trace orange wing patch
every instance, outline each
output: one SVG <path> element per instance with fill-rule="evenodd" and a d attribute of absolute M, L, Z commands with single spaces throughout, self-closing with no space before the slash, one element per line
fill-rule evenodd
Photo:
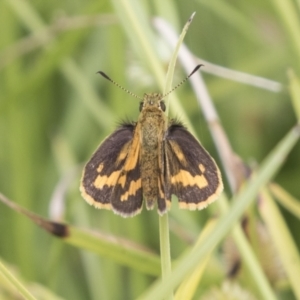
<path fill-rule="evenodd" d="M 123 201 L 127 201 L 130 196 L 132 196 L 136 195 L 137 191 L 141 188 L 141 179 L 136 180 L 138 181 L 134 181 L 134 180 L 130 182 L 128 190 L 123 194 L 121 196 L 120 200 Z"/>
<path fill-rule="evenodd" d="M 118 180 L 120 175 L 120 171 L 115 171 L 108 175 L 98 175 L 95 180 L 94 182 L 94 186 L 99 189 L 103 189 L 103 188 L 105 185 L 110 186 L 115 186 Z"/>
<path fill-rule="evenodd" d="M 187 164 L 186 158 L 180 147 L 177 142 L 175 142 L 171 140 L 170 139 L 169 144 L 170 144 L 175 155 L 178 160 L 179 158 L 180 163 L 184 166 L 188 165 Z"/>
<path fill-rule="evenodd" d="M 181 184 L 185 187 L 190 186 L 194 186 L 195 184 L 198 188 L 202 189 L 208 186 L 208 182 L 204 175 L 198 175 L 194 176 L 188 171 L 181 169 L 177 174 L 172 176 L 171 179 L 171 183 L 174 184 Z M 200 164 L 199 166 L 199 170 L 203 169 Z"/>
<path fill-rule="evenodd" d="M 138 163 L 140 150 L 140 138 L 138 124 L 131 144 L 128 148 L 129 148 L 129 152 L 124 165 L 123 170 L 123 171 L 127 172 L 136 168 Z"/>

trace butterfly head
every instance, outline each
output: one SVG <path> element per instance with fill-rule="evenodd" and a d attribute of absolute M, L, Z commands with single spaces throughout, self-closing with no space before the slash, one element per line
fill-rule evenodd
<path fill-rule="evenodd" d="M 147 108 L 157 108 L 162 111 L 164 112 L 166 108 L 165 106 L 165 102 L 163 100 L 163 95 L 159 93 L 151 93 L 149 94 L 144 94 L 143 100 L 144 101 L 140 102 L 140 111 L 141 111 Z"/>

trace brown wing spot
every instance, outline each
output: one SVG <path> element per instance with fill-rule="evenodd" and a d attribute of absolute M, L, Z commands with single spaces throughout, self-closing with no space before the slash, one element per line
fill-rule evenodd
<path fill-rule="evenodd" d="M 136 180 L 138 181 L 131 181 L 128 190 L 121 196 L 120 200 L 123 201 L 127 201 L 130 196 L 132 196 L 136 195 L 137 191 L 141 188 L 141 179 Z"/>
<path fill-rule="evenodd" d="M 207 185 L 208 187 L 208 183 L 204 175 L 200 175 L 192 176 L 189 172 L 184 170 L 180 170 L 175 176 L 172 176 L 171 181 L 172 184 L 175 184 L 179 183 L 183 185 L 184 187 L 188 186 L 192 186 L 196 185 L 197 186 L 201 189 L 206 187 Z"/>
<path fill-rule="evenodd" d="M 116 183 L 119 177 L 120 173 L 120 171 L 116 171 L 107 176 L 106 175 L 102 176 L 98 175 L 95 181 L 94 182 L 94 186 L 99 189 L 103 189 L 103 188 L 105 185 L 110 186 L 114 186 Z"/>

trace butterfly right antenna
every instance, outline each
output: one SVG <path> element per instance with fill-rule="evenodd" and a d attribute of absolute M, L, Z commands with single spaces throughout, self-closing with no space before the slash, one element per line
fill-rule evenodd
<path fill-rule="evenodd" d="M 198 64 L 200 65 L 197 65 L 189 75 L 180 82 L 168 92 L 164 95 L 163 94 L 163 98 L 165 98 L 167 96 L 179 87 L 189 79 L 201 66 L 205 66 L 202 64 Z"/>

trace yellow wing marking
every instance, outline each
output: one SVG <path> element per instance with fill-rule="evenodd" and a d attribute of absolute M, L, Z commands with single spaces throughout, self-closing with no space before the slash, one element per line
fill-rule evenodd
<path fill-rule="evenodd" d="M 137 125 L 135 131 L 134 136 L 131 143 L 130 148 L 128 145 L 128 154 L 123 170 L 127 172 L 128 171 L 135 169 L 138 163 L 140 148 L 140 137 L 139 133 L 140 129 L 138 126 L 140 125 Z"/>
<path fill-rule="evenodd" d="M 200 175 L 192 176 L 191 173 L 185 170 L 180 170 L 177 174 L 172 176 L 171 181 L 172 184 L 181 183 L 184 187 L 188 186 L 192 186 L 196 185 L 197 186 L 201 189 L 206 187 L 207 185 L 208 187 L 208 183 L 204 175 Z M 201 164 L 200 163 L 199 168 L 200 170 L 204 168 L 205 169 L 203 165 Z"/>
<path fill-rule="evenodd" d="M 134 196 L 136 193 L 141 187 L 141 178 L 140 178 L 136 181 L 131 181 L 128 190 L 121 196 L 120 200 L 123 201 L 127 201 L 130 196 Z"/>
<path fill-rule="evenodd" d="M 202 173 L 206 172 L 204 171 L 206 170 L 204 165 L 203 164 L 199 164 L 199 168 Z"/>
<path fill-rule="evenodd" d="M 96 208 L 102 209 L 106 209 L 111 210 L 111 205 L 110 203 L 106 203 L 104 204 L 95 200 L 95 199 L 88 194 L 86 192 L 83 186 L 81 184 L 80 188 L 81 194 L 84 199 L 85 199 L 88 204 L 92 205 Z"/>
<path fill-rule="evenodd" d="M 94 186 L 99 189 L 103 189 L 104 185 L 111 186 L 115 186 L 115 185 L 117 182 L 120 175 L 120 170 L 112 172 L 110 175 L 98 175 L 94 182 Z"/>
<path fill-rule="evenodd" d="M 131 143 L 129 142 L 127 142 L 123 147 L 120 152 L 116 160 L 115 165 L 117 165 L 126 158 L 129 152 Z"/>
<path fill-rule="evenodd" d="M 97 172 L 100 173 L 101 173 L 102 170 L 104 166 L 103 163 L 100 163 L 97 169 Z"/>
<path fill-rule="evenodd" d="M 178 142 L 175 142 L 171 140 L 169 140 L 169 142 L 171 145 L 173 151 L 176 156 L 185 167 L 187 163 L 185 156 L 180 147 L 177 143 Z"/>

